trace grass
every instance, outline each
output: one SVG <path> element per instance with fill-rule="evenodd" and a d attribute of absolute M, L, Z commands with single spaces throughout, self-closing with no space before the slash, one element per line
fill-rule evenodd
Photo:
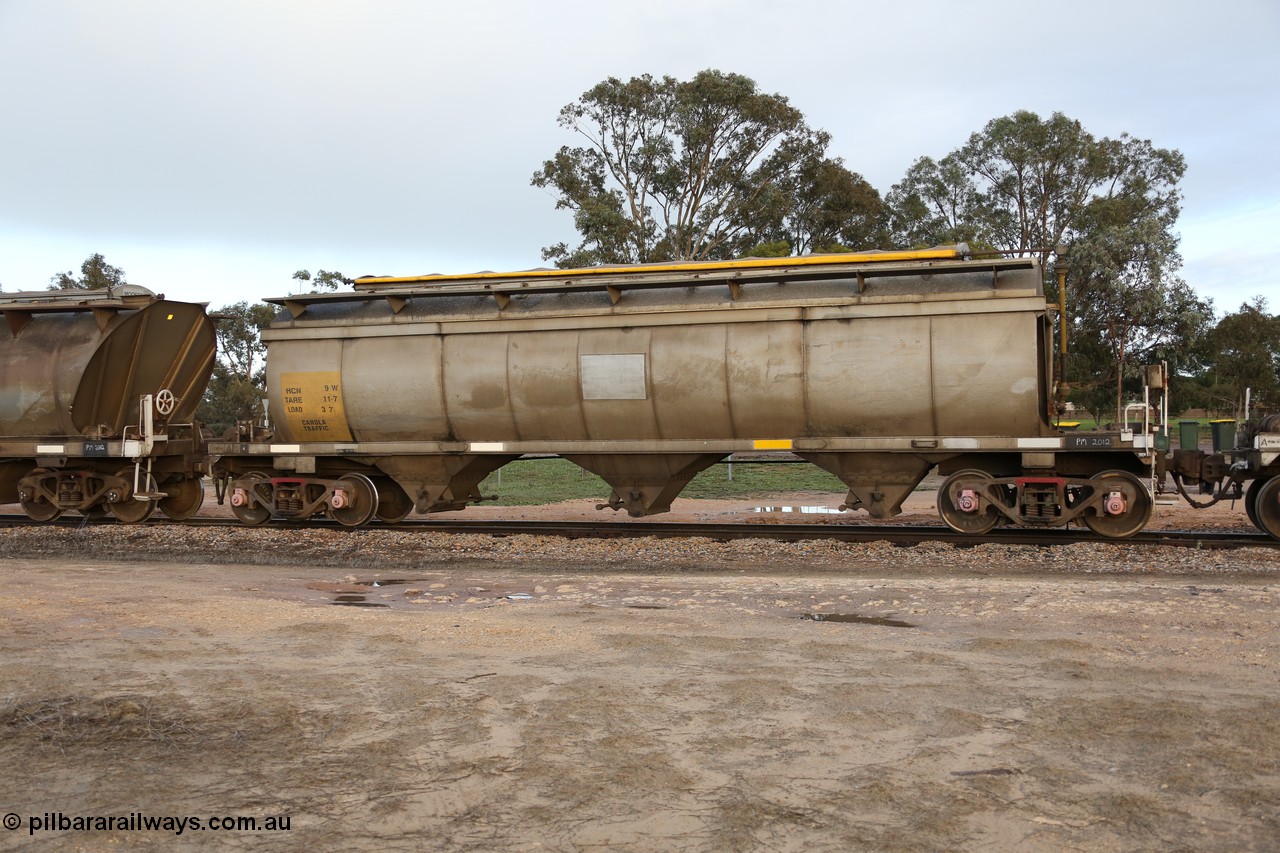
<path fill-rule="evenodd" d="M 696 476 L 682 492 L 681 498 L 718 499 L 773 496 L 781 493 L 810 491 L 844 495 L 848 490 L 836 477 L 811 464 L 799 462 L 739 462 L 732 464 L 732 480 L 728 463 L 717 464 Z M 481 482 L 480 490 L 483 495 L 498 495 L 497 506 L 538 505 L 576 499 L 606 500 L 611 488 L 598 477 L 563 459 L 548 457 L 516 460 Z M 1090 419 L 1064 417 L 1064 420 L 1080 420 L 1079 430 L 1096 429 L 1097 423 Z M 1208 418 L 1199 420 L 1201 438 L 1208 438 L 1210 431 Z M 1176 440 L 1178 419 L 1173 419 L 1170 431 Z"/>
<path fill-rule="evenodd" d="M 696 476 L 680 495 L 686 498 L 713 499 L 769 496 L 787 492 L 816 491 L 844 495 L 848 490 L 836 477 L 817 467 L 806 463 L 764 462 L 735 462 L 732 466 L 732 480 L 729 479 L 730 465 L 717 464 Z M 499 495 L 497 505 L 510 506 L 548 504 L 573 499 L 607 500 L 611 488 L 598 477 L 561 458 L 538 458 L 513 461 L 484 481 L 479 488 L 483 495 Z"/>
<path fill-rule="evenodd" d="M 1114 417 L 1106 418 L 1102 421 L 1073 415 L 1063 415 L 1061 419 L 1064 422 L 1077 422 L 1080 430 L 1091 430 L 1098 429 L 1100 425 L 1104 426 L 1109 425 L 1114 421 Z M 1216 418 L 1180 418 L 1176 416 L 1170 416 L 1170 424 L 1174 426 L 1180 423 L 1195 423 L 1207 430 L 1212 421 L 1220 419 Z M 1135 413 L 1131 419 L 1136 419 L 1137 415 Z M 1050 423 L 1057 423 L 1057 418 Z"/>

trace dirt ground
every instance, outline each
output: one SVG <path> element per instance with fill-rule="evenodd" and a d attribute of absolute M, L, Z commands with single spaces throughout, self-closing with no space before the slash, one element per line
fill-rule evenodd
<path fill-rule="evenodd" d="M 1157 558 L 1128 572 L 1036 570 L 1035 555 L 951 571 L 943 549 L 850 548 L 843 565 L 802 570 L 768 561 L 718 557 L 673 568 L 635 552 L 618 559 L 555 558 L 572 544 L 546 544 L 520 558 L 462 553 L 387 569 L 388 556 L 366 547 L 331 565 L 165 559 L 138 533 L 138 558 L 105 560 L 57 551 L 0 556 L 0 812 L 17 816 L 19 829 L 0 829 L 0 849 L 79 850 L 228 847 L 381 850 L 1276 850 L 1280 826 L 1280 559 L 1255 558 L 1246 570 L 1166 573 Z M 153 816 L 289 818 L 289 831 L 90 829 L 30 833 L 30 820 L 140 814 Z M 687 502 L 681 513 L 721 515 L 729 509 Z"/>

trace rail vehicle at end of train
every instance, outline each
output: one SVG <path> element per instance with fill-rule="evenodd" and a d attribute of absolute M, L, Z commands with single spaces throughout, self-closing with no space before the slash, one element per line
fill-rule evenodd
<path fill-rule="evenodd" d="M 209 476 L 218 495 L 246 525 L 324 515 L 350 527 L 461 508 L 481 500 L 480 482 L 510 461 L 529 455 L 558 455 L 599 476 L 612 490 L 600 507 L 642 516 L 664 512 L 694 475 L 733 454 L 787 451 L 836 475 L 849 489 L 842 508 L 889 519 L 930 471 L 943 475 L 936 502 L 943 521 L 956 531 L 982 533 L 998 525 L 1085 526 L 1106 539 L 1130 537 L 1146 525 L 1167 476 L 1193 506 L 1242 497 L 1254 525 L 1280 539 L 1280 417 L 1247 423 L 1232 447 L 1167 449 L 1168 380 L 1163 366 L 1149 366 L 1137 423 L 1102 432 L 1065 432 L 1053 426 L 1052 320 L 1036 258 L 970 258 L 964 245 L 930 250 L 359 280 L 351 291 L 269 298 L 280 310 L 264 338 L 270 428 L 248 425 L 206 445 L 193 415 L 213 367 L 216 335 L 202 305 L 167 301 L 141 288 L 0 295 L 9 334 L 0 333 L 0 503 L 19 502 L 31 519 L 50 520 L 68 510 L 136 523 L 158 509 L 177 520 L 197 512 Z"/>
<path fill-rule="evenodd" d="M 171 301 L 144 288 L 126 285 L 107 291 L 74 290 L 0 294 L 0 308 L 7 325 L 0 329 L 0 503 L 19 503 L 30 518 L 48 522 L 71 510 L 90 517 L 110 514 L 122 522 L 141 522 L 158 508 L 172 519 L 187 519 L 199 509 L 204 498 L 204 479 L 210 472 L 205 443 L 193 416 L 211 374 L 216 352 L 216 333 L 203 305 Z"/>

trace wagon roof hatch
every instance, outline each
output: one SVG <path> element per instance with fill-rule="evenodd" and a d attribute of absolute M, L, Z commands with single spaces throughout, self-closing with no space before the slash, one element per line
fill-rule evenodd
<path fill-rule="evenodd" d="M 109 290 L 75 290 L 20 292 L 0 295 L 0 311 L 4 316 L 12 334 L 16 336 L 35 314 L 68 313 L 91 311 L 98 320 L 100 328 L 104 330 L 116 313 L 122 310 L 137 310 L 164 299 L 163 295 L 157 295 L 148 289 L 134 285 L 127 285 Z"/>
<path fill-rule="evenodd" d="M 398 314 L 408 298 L 486 295 L 493 297 L 501 310 L 517 294 L 606 291 L 615 305 L 625 290 L 674 287 L 727 286 L 735 300 L 742 285 L 757 282 L 792 282 L 848 279 L 862 293 L 868 279 L 879 277 L 928 275 L 955 272 L 991 272 L 994 282 L 1002 271 L 1033 268 L 1038 262 L 1033 258 L 967 260 L 968 246 L 962 245 L 907 252 L 867 252 L 780 258 L 753 258 L 731 261 L 632 265 L 564 270 L 541 269 L 512 272 L 483 272 L 459 275 L 433 275 L 413 277 L 369 277 L 356 280 L 354 291 L 269 298 L 264 301 L 287 307 L 296 319 L 312 304 L 367 301 L 372 298 L 384 298 Z"/>

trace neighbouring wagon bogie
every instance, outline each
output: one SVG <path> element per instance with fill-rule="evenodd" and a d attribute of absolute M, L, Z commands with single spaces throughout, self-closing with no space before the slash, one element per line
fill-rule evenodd
<path fill-rule="evenodd" d="M 111 514 L 124 523 L 137 523 L 150 517 L 157 507 L 173 520 L 185 520 L 196 513 L 204 499 L 203 480 L 204 459 L 189 448 L 172 456 L 156 455 L 128 456 L 124 451 L 111 455 L 78 456 L 79 451 L 64 448 L 65 456 L 41 458 L 42 467 L 33 468 L 17 479 L 15 497 L 29 517 L 38 521 L 52 521 L 65 512 L 75 512 L 89 518 L 101 518 Z M 180 441 L 166 449 L 174 450 Z"/>

